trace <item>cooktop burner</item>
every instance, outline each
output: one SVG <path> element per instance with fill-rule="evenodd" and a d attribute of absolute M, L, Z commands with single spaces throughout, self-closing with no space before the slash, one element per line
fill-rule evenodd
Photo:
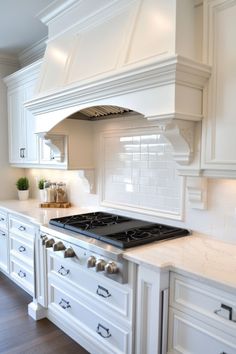
<path fill-rule="evenodd" d="M 95 212 L 91 213 L 74 215 L 66 217 L 51 219 L 49 223 L 56 226 L 92 237 L 120 248 L 128 248 L 144 244 L 155 241 L 185 236 L 189 234 L 188 230 L 175 227 L 138 220 L 114 214 L 102 212 Z"/>

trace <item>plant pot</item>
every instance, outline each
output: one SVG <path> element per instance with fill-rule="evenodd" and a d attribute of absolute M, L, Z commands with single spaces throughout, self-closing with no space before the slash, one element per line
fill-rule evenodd
<path fill-rule="evenodd" d="M 42 203 L 46 202 L 46 195 L 45 191 L 46 193 L 45 189 L 39 189 L 38 193 L 40 202 Z"/>
<path fill-rule="evenodd" d="M 29 190 L 18 190 L 18 197 L 20 201 L 24 201 L 28 199 L 29 197 Z"/>

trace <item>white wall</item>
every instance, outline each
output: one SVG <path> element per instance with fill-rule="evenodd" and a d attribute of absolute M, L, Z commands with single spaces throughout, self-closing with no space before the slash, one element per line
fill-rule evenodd
<path fill-rule="evenodd" d="M 10 168 L 8 161 L 8 141 L 7 118 L 7 92 L 6 87 L 3 81 L 3 77 L 16 70 L 10 67 L 1 63 L 1 56 L 0 59 L 0 145 L 0 187 L 1 185 L 0 192 L 0 200 L 16 198 L 17 196 L 17 190 L 15 184 L 17 179 L 25 174 L 23 169 Z"/>

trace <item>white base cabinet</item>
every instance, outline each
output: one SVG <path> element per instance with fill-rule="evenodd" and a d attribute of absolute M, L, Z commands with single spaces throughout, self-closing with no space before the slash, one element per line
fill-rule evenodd
<path fill-rule="evenodd" d="M 138 286 L 137 291 L 136 317 L 135 354 L 166 354 L 167 338 L 167 328 L 168 302 L 169 272 L 159 273 L 143 266 L 138 266 L 138 277 L 137 282 Z"/>
<path fill-rule="evenodd" d="M 175 273 L 171 273 L 170 280 L 170 297 L 169 320 L 168 353 L 183 354 L 189 353 L 194 354 L 236 354 L 236 295 L 183 276 L 179 275 Z"/>

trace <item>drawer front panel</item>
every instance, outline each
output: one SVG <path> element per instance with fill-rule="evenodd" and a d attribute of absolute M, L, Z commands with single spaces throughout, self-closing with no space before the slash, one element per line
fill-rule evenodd
<path fill-rule="evenodd" d="M 10 233 L 13 233 L 17 235 L 30 237 L 31 238 L 33 239 L 35 234 L 35 226 L 31 224 L 14 217 L 10 216 L 9 221 L 9 229 Z"/>
<path fill-rule="evenodd" d="M 57 312 L 59 311 L 64 316 L 69 316 L 71 320 L 76 322 L 86 328 L 93 337 L 104 344 L 104 346 L 109 347 L 112 353 L 128 353 L 128 342 L 131 336 L 129 332 L 116 326 L 111 322 L 106 320 L 94 312 L 92 311 L 69 294 L 65 293 L 54 284 L 50 284 L 49 291 L 49 309 L 52 308 Z"/>
<path fill-rule="evenodd" d="M 174 309 L 170 309 L 170 315 L 169 322 L 170 326 L 169 331 L 169 353 L 182 354 L 190 353 L 193 354 L 236 354 L 236 337 L 224 334 L 219 330 L 213 327 L 211 327 L 179 311 Z"/>
<path fill-rule="evenodd" d="M 28 291 L 31 294 L 33 294 L 34 284 L 34 280 L 33 269 L 30 268 L 17 262 L 17 261 L 11 259 L 10 265 L 11 269 L 11 270 L 10 274 L 12 278 L 16 280 L 18 284 Z"/>
<path fill-rule="evenodd" d="M 7 230 L 7 213 L 6 213 L 2 211 L 0 211 L 0 229 L 5 230 Z"/>
<path fill-rule="evenodd" d="M 27 263 L 32 267 L 33 267 L 33 248 L 31 243 L 27 244 L 20 239 L 18 239 L 11 235 L 10 240 L 10 250 L 11 254 L 23 261 Z"/>
<path fill-rule="evenodd" d="M 48 252 L 49 262 L 49 273 L 56 275 L 61 279 L 74 287 L 76 287 L 95 300 L 109 307 L 114 311 L 118 312 L 123 316 L 128 317 L 130 316 L 131 300 L 131 296 L 130 289 L 120 284 L 111 284 L 111 281 L 107 281 L 103 277 L 99 277 L 98 274 L 92 274 L 84 268 L 82 270 L 80 265 L 76 263 L 76 259 L 66 259 L 62 257 L 58 256 L 52 252 Z"/>
<path fill-rule="evenodd" d="M 226 331 L 231 331 L 236 333 L 236 323 L 233 321 L 236 320 L 236 296 L 216 288 L 209 286 L 197 281 L 172 273 L 171 272 L 170 295 L 170 305 L 180 310 L 193 314 L 201 316 L 203 320 L 208 320 L 213 325 L 224 326 Z M 232 320 L 229 319 L 231 315 Z"/>

